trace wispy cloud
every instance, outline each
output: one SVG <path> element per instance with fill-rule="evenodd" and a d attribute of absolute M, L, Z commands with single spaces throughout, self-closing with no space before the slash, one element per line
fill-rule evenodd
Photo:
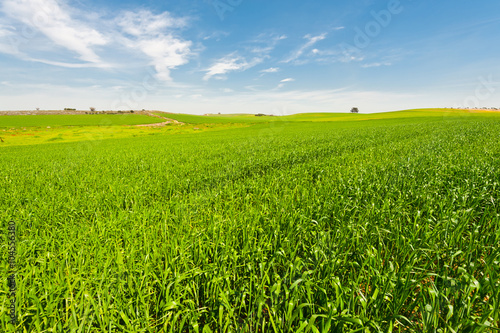
<path fill-rule="evenodd" d="M 191 49 L 192 43 L 174 35 L 175 29 L 186 27 L 188 23 L 186 18 L 174 18 L 167 12 L 157 15 L 145 10 L 137 12 L 125 12 L 116 21 L 121 30 L 124 35 L 122 39 L 124 45 L 133 50 L 138 50 L 149 57 L 157 73 L 157 78 L 163 81 L 171 82 L 172 80 L 170 73 L 172 69 L 185 64 L 189 62 L 189 58 L 194 54 Z"/>
<path fill-rule="evenodd" d="M 203 79 L 208 80 L 213 77 L 220 78 L 227 73 L 234 71 L 243 71 L 253 67 L 262 62 L 265 58 L 257 57 L 254 58 L 250 61 L 248 61 L 243 57 L 234 52 L 218 60 L 210 67 L 206 70 L 206 74 Z"/>
<path fill-rule="evenodd" d="M 373 63 L 365 64 L 361 65 L 362 68 L 369 68 L 385 66 L 391 66 L 392 64 L 388 62 L 380 63 L 382 62 L 377 62 Z"/>
<path fill-rule="evenodd" d="M 157 78 L 163 81 L 172 82 L 171 70 L 187 63 L 194 52 L 191 49 L 193 43 L 178 36 L 177 31 L 188 26 L 189 22 L 188 17 L 174 17 L 168 12 L 154 14 L 150 11 L 146 10 L 120 12 L 115 19 L 111 19 L 104 24 L 98 25 L 100 21 L 98 13 L 84 13 L 89 19 L 84 22 L 79 20 L 78 10 L 67 5 L 60 0 L 4 0 L 0 5 L 0 11 L 9 17 L 16 27 L 0 25 L 0 52 L 14 55 L 23 60 L 43 63 L 55 66 L 70 68 L 82 68 L 89 67 L 110 68 L 110 65 L 101 60 L 98 50 L 109 57 L 111 48 L 116 52 L 116 46 L 122 44 L 126 49 L 118 49 L 122 52 L 129 53 L 140 52 L 148 57 L 157 74 Z M 40 38 L 44 36 L 54 44 L 76 53 L 78 59 L 84 63 L 74 63 L 71 58 L 61 62 L 61 52 L 52 50 L 52 59 L 43 59 L 39 56 L 31 56 L 31 53 L 36 53 L 36 45 L 42 45 Z M 33 32 L 27 37 L 22 34 L 25 27 L 29 27 Z M 24 43 L 10 43 L 6 40 L 12 37 Z M 18 47 L 22 44 L 23 52 Z M 92 24 L 100 29 L 94 28 Z"/>
<path fill-rule="evenodd" d="M 1 5 L 0 10 L 7 15 L 40 32 L 57 45 L 65 48 L 76 53 L 79 59 L 86 62 L 95 63 L 101 62 L 100 58 L 95 51 L 95 47 L 108 44 L 108 39 L 96 30 L 75 18 L 71 16 L 68 10 L 62 6 L 60 2 L 56 0 L 4 0 Z"/>
<path fill-rule="evenodd" d="M 15 29 L 14 27 L 2 25 L 0 23 L 0 53 L 2 53 L 12 55 L 19 55 L 20 53 L 19 51 L 12 42 L 12 39 L 15 34 Z"/>
<path fill-rule="evenodd" d="M 273 67 L 259 71 L 262 73 L 275 73 L 279 71 L 280 69 L 277 67 Z"/>
<path fill-rule="evenodd" d="M 206 73 L 203 79 L 208 81 L 210 78 L 225 79 L 224 75 L 230 72 L 247 70 L 261 63 L 265 60 L 271 58 L 271 53 L 277 46 L 279 42 L 287 38 L 286 35 L 263 33 L 256 37 L 243 43 L 243 47 L 241 49 L 223 57 L 215 62 L 215 63 L 205 70 Z M 276 72 L 280 69 L 272 67 L 261 71 L 260 70 L 261 76 L 265 73 L 272 73 Z"/>
<path fill-rule="evenodd" d="M 271 53 L 275 49 L 279 42 L 288 38 L 286 35 L 270 34 L 263 34 L 265 33 L 259 35 L 253 40 L 249 42 L 251 46 L 249 48 L 250 52 L 257 54 L 263 55 L 267 55 Z"/>
<path fill-rule="evenodd" d="M 277 87 L 274 89 L 280 89 L 284 87 L 286 83 L 293 82 L 296 80 L 293 78 L 287 78 L 282 80 L 281 80 Z"/>
<path fill-rule="evenodd" d="M 311 50 L 310 54 L 311 58 L 310 60 L 318 63 L 334 63 L 341 62 L 346 63 L 350 62 L 363 61 L 366 57 L 359 52 L 361 51 L 349 53 L 343 50 L 342 47 L 338 47 L 338 49 L 321 50 L 316 48 Z"/>
<path fill-rule="evenodd" d="M 145 36 L 160 36 L 168 32 L 173 28 L 182 28 L 187 26 L 187 18 L 175 18 L 168 12 L 164 12 L 160 14 L 156 15 L 146 10 L 141 10 L 137 12 L 125 12 L 117 19 L 117 23 L 122 29 L 122 31 L 130 35 L 138 37 Z"/>
<path fill-rule="evenodd" d="M 87 62 L 83 63 L 73 63 L 54 61 L 49 60 L 26 57 L 23 56 L 22 59 L 28 61 L 37 62 L 55 66 L 69 68 L 110 68 L 111 66 L 110 64 L 104 63 L 89 63 Z"/>
<path fill-rule="evenodd" d="M 154 66 L 157 73 L 158 78 L 165 81 L 171 81 L 170 70 L 189 62 L 188 58 L 191 54 L 190 47 L 192 43 L 189 41 L 184 41 L 171 36 L 163 36 L 154 39 L 146 40 L 142 40 L 138 42 L 138 48 L 147 55 L 152 58 L 151 64 Z"/>
<path fill-rule="evenodd" d="M 204 40 L 209 40 L 214 39 L 215 41 L 219 41 L 223 38 L 227 37 L 231 34 L 229 32 L 221 31 L 217 31 L 212 33 L 211 34 L 205 35 L 201 38 Z"/>
<path fill-rule="evenodd" d="M 12 31 L 14 28 L 10 26 L 7 26 L 0 24 L 0 38 L 3 37 L 5 37 L 13 34 L 13 31 Z"/>
<path fill-rule="evenodd" d="M 306 50 L 307 50 L 320 41 L 325 39 L 327 35 L 328 34 L 324 33 L 323 34 L 316 36 L 307 35 L 303 38 L 307 39 L 307 42 L 293 52 L 284 60 L 281 62 L 288 63 L 289 63 L 296 60 L 302 56 Z"/>

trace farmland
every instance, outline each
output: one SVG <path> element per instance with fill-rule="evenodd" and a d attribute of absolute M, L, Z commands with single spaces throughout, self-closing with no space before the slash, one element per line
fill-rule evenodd
<path fill-rule="evenodd" d="M 103 114 L 87 115 L 64 115 L 60 115 L 12 116 L 5 116 L 0 119 L 0 128 L 21 127 L 44 127 L 49 126 L 53 127 L 68 126 L 89 126 L 93 125 L 98 126 L 125 125 L 133 125 L 158 122 L 158 119 L 153 118 L 142 115 L 132 114 L 110 115 Z"/>
<path fill-rule="evenodd" d="M 1 331 L 14 330 L 9 323 L 8 273 L 8 222 L 13 219 L 17 225 L 17 288 L 18 328 L 26 332 L 490 332 L 500 329 L 500 144 L 500 113 L 475 113 L 446 110 L 414 110 L 379 114 L 309 114 L 280 117 L 167 115 L 183 123 L 156 128 L 124 127 L 141 123 L 136 117 L 103 126 L 84 118 L 47 119 L 41 125 L 28 116 L 5 123 L 0 117 L 0 133 L 18 133 L 15 137 L 2 134 L 4 145 L 0 147 L 0 211 L 2 230 L 0 242 L 2 281 L 0 300 Z M 158 122 L 148 117 L 143 123 Z"/>
<path fill-rule="evenodd" d="M 24 115 L 14 116 L 0 116 L 0 138 L 3 147 L 24 145 L 43 144 L 56 142 L 97 141 L 111 138 L 138 137 L 147 135 L 168 134 L 181 134 L 214 130 L 225 129 L 229 126 L 236 128 L 249 125 L 230 122 L 188 123 L 173 123 L 177 120 L 166 118 L 167 114 L 158 112 L 157 117 L 140 114 L 114 114 L 44 115 L 28 116 Z M 158 126 L 154 125 L 167 122 L 169 123 Z"/>

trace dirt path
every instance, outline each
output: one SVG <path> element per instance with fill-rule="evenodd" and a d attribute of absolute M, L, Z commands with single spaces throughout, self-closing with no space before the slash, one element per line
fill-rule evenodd
<path fill-rule="evenodd" d="M 146 124 L 134 125 L 137 127 L 161 127 L 166 125 L 169 124 L 174 123 L 171 121 L 167 121 L 160 123 Z"/>
<path fill-rule="evenodd" d="M 185 124 L 176 120 L 160 116 L 149 112 L 142 113 L 148 116 L 157 118 L 162 119 L 167 121 L 165 121 L 160 123 L 146 124 L 136 125 L 134 126 L 141 127 L 161 127 L 172 123 L 180 125 L 184 125 Z"/>

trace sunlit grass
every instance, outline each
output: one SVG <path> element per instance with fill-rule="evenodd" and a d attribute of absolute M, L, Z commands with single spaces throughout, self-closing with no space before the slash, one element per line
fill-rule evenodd
<path fill-rule="evenodd" d="M 0 116 L 0 128 L 6 129 L 10 128 L 31 127 L 45 127 L 49 126 L 53 127 L 64 126 L 111 126 L 126 125 L 149 124 L 161 122 L 161 119 L 138 114 L 93 114 L 71 115 L 19 115 Z"/>
<path fill-rule="evenodd" d="M 172 119 L 192 124 L 213 123 L 261 123 L 284 122 L 347 122 L 367 120 L 392 119 L 419 118 L 426 118 L 433 119 L 445 117 L 458 118 L 476 116 L 500 117 L 500 112 L 495 112 L 479 110 L 434 109 L 416 109 L 400 111 L 360 114 L 344 113 L 307 113 L 291 115 L 258 116 L 245 114 L 217 115 L 200 116 L 198 115 L 172 114 L 157 113 L 163 114 Z"/>
<path fill-rule="evenodd" d="M 13 218 L 18 224 L 18 299 L 19 327 L 31 332 L 236 332 L 491 332 L 500 328 L 500 210 L 498 204 L 500 188 L 500 120 L 487 116 L 441 116 L 410 117 L 359 121 L 288 121 L 263 123 L 239 128 L 212 126 L 218 131 L 194 130 L 195 125 L 178 135 L 168 135 L 165 127 L 147 136 L 148 128 L 124 128 L 127 137 L 0 148 L 0 218 L 3 223 L 0 256 L 7 258 L 7 222 Z M 1 330 L 8 332 L 7 280 L 3 279 L 0 297 Z M 93 127 L 68 128 L 75 136 L 84 137 Z M 6 273 L 8 262 L 3 259 L 0 268 Z"/>
<path fill-rule="evenodd" d="M 67 142 L 90 141 L 103 140 L 113 138 L 141 137 L 150 135 L 179 134 L 183 134 L 198 133 L 208 131 L 214 131 L 227 129 L 228 127 L 235 128 L 247 127 L 249 125 L 243 124 L 199 124 L 195 125 L 191 124 L 170 124 L 159 127 L 140 127 L 127 125 L 115 126 L 58 126 L 36 127 L 23 127 L 4 129 L 0 129 L 0 138 L 4 141 L 0 143 L 0 148 L 3 147 L 25 145 L 33 145 L 57 142 Z"/>

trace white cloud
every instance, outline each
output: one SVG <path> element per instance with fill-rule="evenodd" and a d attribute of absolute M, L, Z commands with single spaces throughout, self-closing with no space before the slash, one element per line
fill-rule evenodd
<path fill-rule="evenodd" d="M 225 79 L 224 75 L 230 72 L 237 71 L 243 71 L 253 67 L 261 63 L 266 59 L 270 58 L 270 54 L 276 47 L 279 41 L 286 39 L 288 36 L 264 33 L 263 33 L 251 40 L 246 42 L 242 52 L 248 55 L 244 56 L 240 56 L 240 51 L 236 51 L 218 60 L 211 66 L 205 70 L 206 74 L 203 79 L 208 80 L 212 77 L 216 79 Z M 280 68 L 268 68 L 259 72 L 262 73 L 270 73 L 277 72 Z"/>
<path fill-rule="evenodd" d="M 45 64 L 62 67 L 71 68 L 107 68 L 111 67 L 111 65 L 104 63 L 71 63 L 55 61 L 46 60 L 27 57 L 22 57 L 23 59 L 24 60 L 43 63 Z"/>
<path fill-rule="evenodd" d="M 345 63 L 357 61 L 363 61 L 365 58 L 365 56 L 361 55 L 360 52 L 353 53 L 343 52 L 341 48 L 337 50 L 322 50 L 315 48 L 310 53 L 313 61 L 320 63 L 330 63 L 341 62 Z"/>
<path fill-rule="evenodd" d="M 285 85 L 285 83 L 292 82 L 293 82 L 296 80 L 292 78 L 287 78 L 282 80 L 281 80 L 279 85 L 275 88 L 277 89 L 280 89 L 284 87 Z"/>
<path fill-rule="evenodd" d="M 203 37 L 202 39 L 205 40 L 216 39 L 214 40 L 219 41 L 223 38 L 227 37 L 231 34 L 230 33 L 222 31 L 217 31 Z"/>
<path fill-rule="evenodd" d="M 158 78 L 165 81 L 171 81 L 170 70 L 179 66 L 186 64 L 191 53 L 190 47 L 192 43 L 189 41 L 185 41 L 169 36 L 163 36 L 155 39 L 139 41 L 138 46 L 140 50 L 153 59 L 151 63 L 154 66 L 157 73 Z"/>
<path fill-rule="evenodd" d="M 10 26 L 1 25 L 0 23 L 0 38 L 1 38 L 12 35 L 13 33 L 13 31 L 12 31 L 14 28 Z"/>
<path fill-rule="evenodd" d="M 285 35 L 280 35 L 263 33 L 259 35 L 254 39 L 248 42 L 251 46 L 247 46 L 247 50 L 259 56 L 266 56 L 270 54 L 276 47 L 278 43 L 282 40 L 286 39 L 288 37 Z"/>
<path fill-rule="evenodd" d="M 280 69 L 276 67 L 273 67 L 259 71 L 262 73 L 275 73 L 279 71 Z"/>
<path fill-rule="evenodd" d="M 12 41 L 12 39 L 15 34 L 15 28 L 9 26 L 1 25 L 0 26 L 0 53 L 2 53 L 12 55 L 19 55 L 20 53 L 16 46 Z"/>
<path fill-rule="evenodd" d="M 164 34 L 168 29 L 175 28 L 181 28 L 187 26 L 187 18 L 174 18 L 167 12 L 157 15 L 154 14 L 146 10 L 141 10 L 137 12 L 124 12 L 117 21 L 118 26 L 120 26 L 124 32 L 130 35 L 138 37 L 141 36 L 158 36 Z"/>
<path fill-rule="evenodd" d="M 251 49 L 250 52 L 257 54 L 269 54 L 274 48 L 274 46 L 270 46 L 262 47 L 258 46 Z"/>
<path fill-rule="evenodd" d="M 94 47 L 107 44 L 108 40 L 100 33 L 77 19 L 72 17 L 67 9 L 57 0 L 4 0 L 1 5 L 0 10 L 12 18 L 20 21 L 27 26 L 40 32 L 48 38 L 54 43 L 78 54 L 79 59 L 87 62 L 98 63 L 101 61 L 99 57 L 95 52 Z"/>
<path fill-rule="evenodd" d="M 279 35 L 272 33 L 271 34 L 267 33 L 262 33 L 258 35 L 253 41 L 259 43 L 264 43 L 275 44 L 281 40 L 284 40 L 288 38 L 286 35 Z"/>
<path fill-rule="evenodd" d="M 174 29 L 187 26 L 187 18 L 174 18 L 167 12 L 157 15 L 145 10 L 137 12 L 126 12 L 117 20 L 117 24 L 125 35 L 121 39 L 124 45 L 133 50 L 138 50 L 150 58 L 153 65 L 157 73 L 157 78 L 163 81 L 171 82 L 172 80 L 170 73 L 172 69 L 188 63 L 190 57 L 193 53 L 191 50 L 192 42 L 184 40 L 179 37 L 174 36 Z"/>
<path fill-rule="evenodd" d="M 237 53 L 232 53 L 221 59 L 220 59 L 214 64 L 206 70 L 206 74 L 203 79 L 208 80 L 213 77 L 217 78 L 229 72 L 236 71 L 243 71 L 255 66 L 263 61 L 265 59 L 256 57 L 249 62 L 243 57 L 236 54 Z"/>
<path fill-rule="evenodd" d="M 323 34 L 316 36 L 306 35 L 304 38 L 308 40 L 307 42 L 298 49 L 292 53 L 289 57 L 282 61 L 282 62 L 287 63 L 289 63 L 296 60 L 302 56 L 306 50 L 313 46 L 314 45 L 318 42 L 325 39 L 327 34 L 323 32 Z"/>
<path fill-rule="evenodd" d="M 391 66 L 392 64 L 388 62 L 383 63 L 377 62 L 375 63 L 364 64 L 360 67 L 365 68 L 379 67 L 384 66 Z"/>
<path fill-rule="evenodd" d="M 99 15 L 95 13 L 79 13 L 61 0 L 4 0 L 0 5 L 0 10 L 9 16 L 12 22 L 21 22 L 14 28 L 0 25 L 0 52 L 12 54 L 25 61 L 33 61 L 68 68 L 75 68 L 96 67 L 105 68 L 111 66 L 103 62 L 97 54 L 97 47 L 108 46 L 104 50 L 108 55 L 113 45 L 113 52 L 117 51 L 116 44 L 121 44 L 127 48 L 126 52 L 140 52 L 150 58 L 150 63 L 156 70 L 158 79 L 171 82 L 171 70 L 188 62 L 193 53 L 191 49 L 193 43 L 174 35 L 175 30 L 186 27 L 188 23 L 188 18 L 175 18 L 168 11 L 157 15 L 147 10 L 140 10 L 136 12 L 127 11 L 117 14 L 117 18 L 104 22 L 99 20 Z M 61 52 L 53 49 L 53 45 L 48 44 L 46 52 L 52 50 L 54 57 L 50 59 L 42 59 L 26 55 L 38 47 L 43 46 L 40 36 L 46 36 L 55 44 L 77 53 L 83 63 L 74 63 L 70 60 L 61 61 Z M 22 43 L 3 42 L 15 32 L 14 37 Z M 104 32 L 98 31 L 90 26 L 90 22 L 94 22 L 94 26 L 98 25 Z M 82 17 L 87 18 L 84 23 Z M 20 52 L 27 50 L 27 54 Z"/>

